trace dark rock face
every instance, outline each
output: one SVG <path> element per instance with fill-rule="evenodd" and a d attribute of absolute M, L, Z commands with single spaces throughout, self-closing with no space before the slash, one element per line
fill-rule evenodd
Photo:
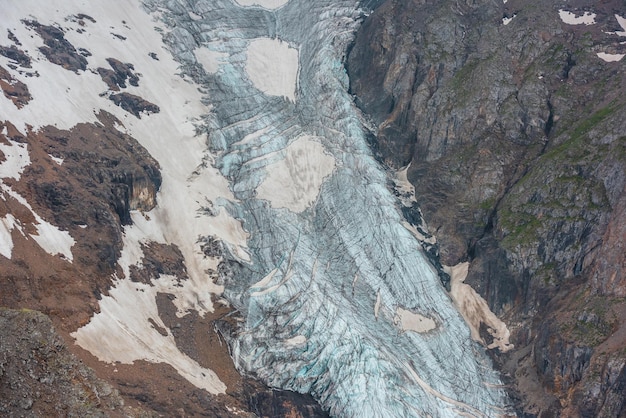
<path fill-rule="evenodd" d="M 77 51 L 73 45 L 65 39 L 64 31 L 56 27 L 43 25 L 35 21 L 24 22 L 38 33 L 44 41 L 45 46 L 40 48 L 40 50 L 50 62 L 61 66 L 66 69 L 76 72 L 80 70 L 84 71 L 87 67 L 87 61 L 85 57 Z"/>
<path fill-rule="evenodd" d="M 24 68 L 31 68 L 31 60 L 29 56 L 23 51 L 19 49 L 14 45 L 9 46 L 11 47 L 0 46 L 0 55 L 4 56 L 15 62 L 18 65 Z"/>
<path fill-rule="evenodd" d="M 151 242 L 146 244 L 142 244 L 142 249 L 144 256 L 142 259 L 141 269 L 135 266 L 131 266 L 131 280 L 148 284 L 153 280 L 157 280 L 161 274 L 176 276 L 178 280 L 187 280 L 188 277 L 184 263 L 184 259 L 178 247 L 171 245 L 167 245 L 154 242 Z"/>
<path fill-rule="evenodd" d="M 4 95 L 14 103 L 17 108 L 21 108 L 27 104 L 31 99 L 32 97 L 29 92 L 27 85 L 18 80 L 14 79 L 7 70 L 0 66 L 0 89 L 2 89 Z"/>
<path fill-rule="evenodd" d="M 141 118 L 141 112 L 152 113 L 157 113 L 161 110 L 158 106 L 138 96 L 125 92 L 113 94 L 109 97 L 114 103 L 138 118 Z"/>
<path fill-rule="evenodd" d="M 266 391 L 255 391 L 250 398 L 249 403 L 250 410 L 257 416 L 261 418 L 282 417 L 316 417 L 323 418 L 328 416 L 315 401 L 311 396 L 300 395 L 285 391 L 268 390 Z"/>
<path fill-rule="evenodd" d="M 139 78 L 134 72 L 134 66 L 129 63 L 125 63 L 113 58 L 108 58 L 107 61 L 113 70 L 98 67 L 98 72 L 104 81 L 108 86 L 110 90 L 118 91 L 122 88 L 126 88 L 126 81 L 133 86 L 138 86 Z"/>
<path fill-rule="evenodd" d="M 117 130 L 114 125 L 120 121 L 104 111 L 98 116 L 103 125 L 96 126 L 81 123 L 68 132 L 58 131 L 51 127 L 45 129 L 46 136 L 53 140 L 49 148 L 52 154 L 64 158 L 63 164 L 73 177 L 80 178 L 85 188 L 97 194 L 100 202 L 107 202 L 117 215 L 122 225 L 131 223 L 130 210 L 139 210 L 148 211 L 156 205 L 156 193 L 161 183 L 161 176 L 158 163 L 133 139 Z M 37 196 L 44 201 L 48 207 L 61 209 L 60 206 L 73 207 L 75 203 L 69 194 L 62 191 L 67 187 L 59 183 L 49 184 L 42 182 L 34 186 L 38 191 Z M 67 217 L 58 214 L 59 222 Z"/>
<path fill-rule="evenodd" d="M 565 9 L 596 12 L 595 25 L 567 25 L 559 17 L 560 3 L 511 0 L 505 3 L 388 0 L 365 21 L 347 60 L 352 92 L 377 129 L 374 149 L 382 161 L 394 169 L 410 164 L 408 175 L 430 231 L 438 237 L 441 261 L 449 265 L 470 260 L 469 282 L 509 324 L 518 354 L 529 347 L 535 355 L 523 356 L 513 353 L 496 357 L 502 366 L 517 358 L 515 367 L 502 369 L 514 375 L 516 368 L 533 369 L 531 386 L 519 376 L 512 383 L 520 393 L 520 410 L 533 414 L 550 413 L 588 416 L 620 413 L 625 397 L 608 388 L 601 376 L 614 364 L 623 364 L 626 341 L 621 337 L 622 321 L 617 320 L 626 295 L 625 257 L 623 247 L 625 238 L 626 102 L 620 92 L 626 80 L 623 63 L 603 62 L 596 52 L 625 52 L 611 32 L 616 30 L 615 13 L 624 13 L 621 2 L 570 2 Z M 611 372 L 613 387 L 619 387 L 621 368 L 616 365 Z M 589 311 L 599 301 L 604 301 L 608 308 Z M 593 393 L 597 403 L 583 401 Z M 514 17 L 507 25 L 501 19 Z M 560 402 L 548 400 L 554 394 Z"/>

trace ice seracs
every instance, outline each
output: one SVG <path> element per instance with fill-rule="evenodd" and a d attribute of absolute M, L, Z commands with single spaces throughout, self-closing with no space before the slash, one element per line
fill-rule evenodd
<path fill-rule="evenodd" d="M 160 164 L 163 178 L 157 206 L 148 213 L 132 212 L 133 226 L 124 226 L 124 242 L 114 285 L 100 302 L 100 312 L 73 334 L 79 344 L 106 362 L 143 360 L 170 363 L 185 379 L 214 394 L 226 390 L 222 382 L 178 350 L 172 336 L 159 319 L 155 297 L 158 292 L 174 295 L 179 316 L 192 309 L 201 315 L 212 310 L 211 296 L 222 292 L 243 316 L 239 329 L 230 338 L 233 360 L 241 370 L 255 374 L 271 386 L 312 393 L 332 415 L 350 417 L 458 416 L 465 414 L 492 416 L 508 403 L 498 377 L 455 308 L 411 230 L 404 227 L 397 197 L 389 188 L 390 178 L 374 158 L 366 140 L 364 123 L 349 92 L 343 58 L 363 15 L 353 0 L 230 1 L 195 1 L 195 17 L 185 12 L 190 3 L 153 0 L 143 3 L 171 26 L 155 25 L 134 0 L 113 8 L 106 2 L 67 1 L 51 9 L 50 20 L 81 12 L 98 17 L 81 31 L 69 30 L 66 38 L 79 47 L 90 48 L 89 71 L 110 57 L 133 64 L 142 78 L 127 90 L 159 106 L 162 112 L 137 118 L 96 95 L 107 87 L 101 79 L 84 77 L 85 112 L 64 117 L 91 120 L 93 109 L 106 109 L 121 121 L 118 128 L 137 139 Z M 176 245 L 184 258 L 187 279 L 162 274 L 143 284 L 129 279 L 134 267 L 140 268 L 146 244 Z M 223 258 L 205 257 L 197 243 L 205 236 L 215 236 L 225 243 Z M 210 50 L 224 52 L 214 72 L 215 57 L 202 57 L 201 46 L 213 42 Z M 221 284 L 213 283 L 206 271 L 220 263 Z M 162 45 L 163 34 L 167 40 L 176 62 Z M 33 0 L 25 2 L 30 10 L 38 10 Z M 196 84 L 188 83 L 177 75 L 181 72 Z M 111 36 L 111 27 L 126 40 Z M 198 72 L 197 63 L 210 67 Z M 409 195 L 411 187 L 400 180 Z M 207 18 L 218 14 L 225 19 Z M 77 104 L 69 102 L 68 112 Z"/>

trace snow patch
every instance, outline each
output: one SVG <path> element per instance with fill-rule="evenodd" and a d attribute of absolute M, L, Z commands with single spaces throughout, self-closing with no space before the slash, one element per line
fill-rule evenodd
<path fill-rule="evenodd" d="M 298 50 L 289 46 L 289 44 L 278 39 L 266 38 L 258 38 L 251 41 L 247 48 L 245 70 L 248 77 L 255 87 L 260 90 L 269 95 L 278 96 L 283 96 L 295 102 L 295 96 L 297 85 L 297 79 L 299 67 L 298 61 L 299 57 Z"/>
<path fill-rule="evenodd" d="M 614 15 L 614 16 L 623 30 L 621 31 L 616 31 L 615 34 L 621 37 L 626 36 L 626 18 L 623 17 L 617 14 Z"/>
<path fill-rule="evenodd" d="M 505 16 L 502 20 L 503 25 L 507 25 L 517 16 L 516 14 L 509 18 Z"/>
<path fill-rule="evenodd" d="M 12 233 L 13 229 L 18 228 L 21 230 L 20 224 L 12 214 L 8 214 L 1 218 L 0 219 L 0 254 L 9 259 L 11 259 L 12 255 L 13 244 L 12 237 Z"/>
<path fill-rule="evenodd" d="M 190 358 L 179 350 L 171 333 L 163 335 L 151 324 L 154 323 L 162 329 L 167 329 L 159 317 L 156 301 L 157 293 L 170 293 L 178 287 L 176 277 L 163 275 L 157 280 L 153 281 L 151 285 L 133 282 L 128 278 L 115 283 L 108 296 L 104 296 L 100 302 L 100 312 L 96 314 L 88 324 L 71 334 L 78 344 L 102 361 L 110 363 L 120 362 L 126 364 L 131 364 L 137 360 L 144 360 L 155 363 L 167 363 L 173 366 L 179 374 L 196 386 L 214 394 L 225 393 L 226 386 L 213 371 L 202 367 L 194 360 Z"/>
<path fill-rule="evenodd" d="M 7 144 L 0 142 L 0 152 L 4 153 L 5 160 L 0 163 L 0 179 L 10 178 L 15 180 L 19 180 L 25 168 L 31 163 L 26 143 L 20 143 L 9 140 L 9 144 Z"/>
<path fill-rule="evenodd" d="M 276 9 L 281 7 L 286 4 L 290 0 L 235 0 L 235 2 L 241 6 L 249 7 L 250 6 L 259 6 L 266 9 Z"/>
<path fill-rule="evenodd" d="M 49 154 L 48 154 L 49 156 L 56 164 L 61 165 L 63 164 L 64 160 L 63 158 L 55 157 Z"/>
<path fill-rule="evenodd" d="M 487 344 L 480 338 L 479 330 L 481 323 L 485 324 L 493 338 L 493 342 L 486 347 L 490 349 L 497 348 L 502 352 L 506 352 L 510 350 L 514 347 L 509 341 L 510 333 L 505 323 L 498 318 L 490 309 L 486 301 L 470 286 L 464 283 L 468 273 L 469 263 L 465 262 L 452 267 L 444 266 L 444 271 L 450 275 L 451 279 L 451 289 L 450 294 L 457 308 L 467 323 L 470 329 L 472 339 L 485 345 Z"/>
<path fill-rule="evenodd" d="M 399 327 L 404 331 L 411 331 L 419 333 L 423 333 L 428 332 L 437 328 L 436 322 L 432 319 L 417 313 L 398 307 L 396 310 L 396 314 L 394 318 L 394 324 Z"/>
<path fill-rule="evenodd" d="M 404 219 L 401 223 L 407 230 L 411 232 L 414 237 L 417 238 L 418 241 L 423 242 L 434 245 L 437 241 L 436 242 L 436 237 L 434 236 L 427 237 L 421 233 L 420 233 L 416 227 L 405 220 Z"/>
<path fill-rule="evenodd" d="M 34 239 L 41 248 L 49 254 L 55 256 L 60 254 L 72 263 L 73 259 L 71 248 L 76 242 L 67 231 L 63 231 L 46 221 L 37 214 L 23 197 L 14 191 L 8 186 L 0 183 L 0 187 L 3 192 L 17 200 L 21 204 L 30 210 L 35 219 L 36 234 L 29 234 L 30 237 Z"/>
<path fill-rule="evenodd" d="M 564 9 L 559 9 L 559 15 L 562 21 L 567 24 L 572 25 L 581 25 L 579 24 L 591 25 L 596 23 L 595 20 L 596 14 L 591 12 L 584 12 L 581 16 L 577 16 L 575 13 L 563 10 Z"/>
<path fill-rule="evenodd" d="M 626 54 L 613 54 L 601 52 L 598 52 L 597 55 L 599 58 L 606 62 L 617 62 L 621 60 Z"/>
<path fill-rule="evenodd" d="M 285 150 L 285 158 L 266 167 L 267 176 L 257 189 L 257 197 L 269 201 L 273 208 L 286 208 L 297 213 L 304 212 L 317 198 L 324 179 L 332 173 L 335 167 L 335 159 L 326 152 L 324 146 L 313 137 L 304 135 L 292 142 Z"/>

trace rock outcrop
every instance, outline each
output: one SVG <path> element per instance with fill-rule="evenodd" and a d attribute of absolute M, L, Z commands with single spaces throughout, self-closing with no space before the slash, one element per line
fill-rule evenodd
<path fill-rule="evenodd" d="M 389 0 L 365 20 L 347 61 L 352 91 L 359 105 L 371 119 L 378 137 L 374 148 L 383 162 L 395 170 L 408 165 L 408 178 L 415 187 L 418 203 L 440 246 L 442 263 L 450 265 L 471 260 L 468 281 L 487 299 L 492 310 L 508 321 L 516 348 L 511 354 L 495 355 L 504 372 L 512 375 L 511 385 L 521 396 L 518 407 L 526 413 L 616 416 L 625 411 L 626 399 L 619 391 L 624 361 L 623 321 L 618 313 L 623 309 L 626 280 L 624 273 L 624 197 L 626 164 L 626 112 L 621 91 L 625 81 L 624 63 L 617 60 L 625 49 L 615 31 L 621 30 L 617 17 L 625 13 L 620 2 L 581 2 L 567 3 L 531 1 L 426 2 Z M 594 14 L 593 23 L 572 25 L 566 11 L 577 17 Z"/>
<path fill-rule="evenodd" d="M 55 330 L 49 318 L 37 311 L 23 310 L 13 310 L 0 308 L 0 332 L 2 336 L 0 340 L 0 415 L 15 417 L 73 416 L 94 417 L 159 416 L 140 409 L 126 406 L 119 394 L 111 385 L 97 378 L 93 370 L 86 366 L 70 353 L 63 339 Z"/>

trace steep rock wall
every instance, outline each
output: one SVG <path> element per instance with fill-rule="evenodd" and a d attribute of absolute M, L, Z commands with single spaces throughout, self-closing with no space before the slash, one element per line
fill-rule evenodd
<path fill-rule="evenodd" d="M 512 389 L 520 392 L 519 407 L 528 413 L 556 413 L 613 415 L 621 413 L 624 398 L 598 389 L 610 368 L 613 382 L 619 382 L 624 346 L 621 312 L 626 282 L 623 251 L 625 146 L 624 100 L 619 91 L 624 81 L 623 61 L 607 62 L 604 53 L 622 54 L 619 18 L 626 13 L 620 2 L 576 2 L 565 5 L 557 2 L 521 1 L 496 2 L 408 1 L 388 0 L 364 22 L 346 63 L 357 103 L 371 119 L 377 137 L 374 146 L 379 158 L 394 170 L 409 165 L 408 178 L 415 187 L 418 203 L 431 230 L 439 240 L 443 264 L 471 261 L 468 280 L 487 300 L 491 308 L 508 321 L 517 349 L 507 355 L 495 355 L 505 374 L 511 374 Z M 584 395 L 598 400 L 593 405 L 583 402 Z M 566 11 L 579 18 L 575 26 Z M 582 23 L 593 12 L 594 18 Z"/>

